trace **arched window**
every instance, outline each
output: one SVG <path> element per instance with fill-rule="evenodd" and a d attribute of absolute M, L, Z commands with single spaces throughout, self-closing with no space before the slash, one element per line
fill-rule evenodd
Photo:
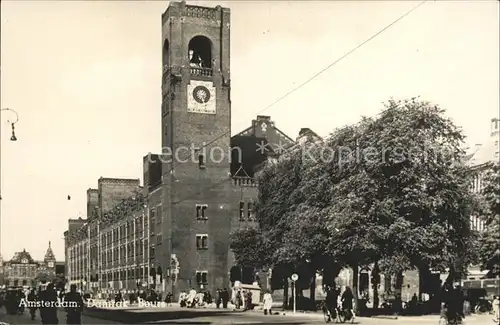
<path fill-rule="evenodd" d="M 212 43 L 207 37 L 203 36 L 195 36 L 190 40 L 188 48 L 188 53 L 189 63 L 191 67 L 208 68 L 212 68 Z"/>
<path fill-rule="evenodd" d="M 164 42 L 163 46 L 162 55 L 162 59 L 164 70 L 165 70 L 166 66 L 168 69 L 169 63 L 169 41 L 166 39 Z"/>

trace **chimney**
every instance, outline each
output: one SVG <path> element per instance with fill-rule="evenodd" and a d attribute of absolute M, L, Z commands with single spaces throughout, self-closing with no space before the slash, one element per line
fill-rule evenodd
<path fill-rule="evenodd" d="M 492 118 L 491 121 L 491 136 L 497 136 L 499 135 L 500 127 L 500 119 L 498 118 Z"/>

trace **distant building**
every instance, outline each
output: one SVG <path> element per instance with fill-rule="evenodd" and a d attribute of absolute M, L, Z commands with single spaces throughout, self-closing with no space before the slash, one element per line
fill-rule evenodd
<path fill-rule="evenodd" d="M 492 118 L 490 126 L 490 135 L 483 144 L 476 144 L 469 156 L 468 163 L 474 174 L 474 178 L 472 186 L 473 193 L 480 193 L 482 189 L 484 175 L 494 162 L 498 162 L 500 160 L 499 151 L 500 129 L 500 118 Z M 471 229 L 478 231 L 484 231 L 484 222 L 480 216 L 471 216 Z"/>
<path fill-rule="evenodd" d="M 49 246 L 44 257 L 43 261 L 36 261 L 31 257 L 30 253 L 25 250 L 16 253 L 10 261 L 3 261 L 3 270 L 0 271 L 4 276 L 3 280 L 6 287 L 37 286 L 39 279 L 48 279 L 55 278 L 57 263 L 49 241 Z"/>
<path fill-rule="evenodd" d="M 483 187 L 483 180 L 486 173 L 494 162 L 498 162 L 500 159 L 499 153 L 500 127 L 500 122 L 499 118 L 492 118 L 490 125 L 490 135 L 483 144 L 476 144 L 469 156 L 468 163 L 474 175 L 472 190 L 475 193 L 480 193 Z M 476 280 L 482 278 L 487 274 L 487 270 L 481 270 L 478 265 L 469 266 L 467 279 L 472 280 Z M 485 230 L 485 222 L 479 215 L 473 215 L 470 217 L 471 229 L 475 231 L 481 232 Z"/>

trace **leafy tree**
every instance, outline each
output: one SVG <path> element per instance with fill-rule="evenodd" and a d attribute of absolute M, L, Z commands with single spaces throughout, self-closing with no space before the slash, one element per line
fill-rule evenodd
<path fill-rule="evenodd" d="M 339 256 L 352 267 L 379 260 L 380 269 L 386 274 L 401 275 L 402 271 L 414 268 L 424 269 L 449 267 L 453 278 L 458 277 L 473 256 L 471 249 L 474 240 L 469 227 L 469 216 L 474 206 L 474 198 L 469 191 L 470 172 L 464 163 L 465 153 L 462 149 L 464 136 L 452 122 L 443 116 L 444 110 L 427 102 L 413 99 L 404 101 L 389 101 L 385 110 L 377 118 L 363 119 L 359 124 L 334 133 L 327 143 L 335 152 L 335 158 L 329 167 L 333 185 L 332 202 L 329 225 L 332 231 L 332 255 Z"/>
<path fill-rule="evenodd" d="M 237 230 L 230 235 L 230 242 L 231 240 L 230 248 L 233 252 L 238 265 L 244 267 L 251 267 L 257 269 L 265 267 L 268 262 L 268 257 L 267 242 L 259 228 L 252 227 L 250 228 L 245 228 Z"/>
<path fill-rule="evenodd" d="M 363 118 L 359 124 L 334 131 L 325 143 L 294 149 L 275 164 L 268 164 L 259 174 L 259 194 L 256 208 L 259 230 L 243 230 L 234 237 L 234 253 L 249 256 L 237 258 L 243 263 L 257 265 L 266 264 L 274 267 L 273 282 L 280 283 L 293 271 L 311 269 L 319 270 L 329 277 L 336 277 L 341 267 L 348 265 L 354 270 L 354 294 L 357 295 L 357 267 L 377 262 L 381 272 L 401 276 L 402 271 L 415 268 L 425 272 L 432 268 L 451 268 L 452 277 L 458 277 L 473 258 L 474 238 L 470 232 L 469 217 L 476 201 L 469 191 L 470 172 L 463 162 L 465 154 L 461 149 L 464 137 L 459 128 L 443 116 L 444 110 L 427 102 L 412 99 L 405 101 L 389 101 L 385 110 L 376 118 Z M 256 248 L 249 253 L 244 252 L 255 246 L 266 247 L 267 256 Z"/>
<path fill-rule="evenodd" d="M 38 282 L 45 283 L 54 281 L 57 278 L 53 274 L 46 271 L 41 271 L 36 275 L 35 280 Z"/>
<path fill-rule="evenodd" d="M 482 268 L 489 271 L 490 277 L 495 277 L 500 275 L 500 165 L 497 161 L 486 174 L 483 180 L 483 187 L 481 192 L 484 202 L 483 216 L 485 223 L 485 231 L 481 234 L 480 245 L 480 260 Z"/>

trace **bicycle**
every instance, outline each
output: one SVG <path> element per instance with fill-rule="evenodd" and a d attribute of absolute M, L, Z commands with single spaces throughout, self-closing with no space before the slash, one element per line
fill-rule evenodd
<path fill-rule="evenodd" d="M 447 315 L 441 315 L 440 319 L 439 320 L 439 325 L 465 325 L 465 322 L 461 317 L 457 319 L 453 320 L 448 320 L 446 316 Z"/>
<path fill-rule="evenodd" d="M 337 306 L 335 310 L 337 316 L 333 319 L 338 323 L 344 323 L 347 321 L 351 321 L 349 322 L 353 323 L 355 319 L 355 315 L 352 311 L 344 310 L 341 308 Z M 323 302 L 322 305 L 322 309 L 324 317 L 325 323 L 329 323 L 331 322 L 333 318 L 330 311 L 325 302 Z"/>

